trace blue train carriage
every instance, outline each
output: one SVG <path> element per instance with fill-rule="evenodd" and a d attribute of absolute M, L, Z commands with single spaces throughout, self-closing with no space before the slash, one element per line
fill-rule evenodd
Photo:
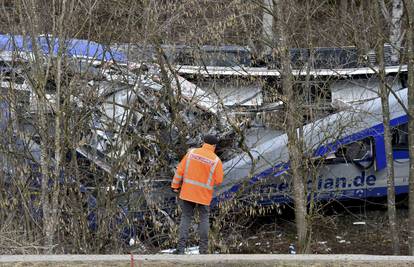
<path fill-rule="evenodd" d="M 305 155 L 308 159 L 308 176 L 305 180 L 308 196 L 318 200 L 325 200 L 364 199 L 370 197 L 382 197 L 387 195 L 386 159 L 384 143 L 381 102 L 380 97 L 360 104 L 353 105 L 346 109 L 304 126 Z M 224 163 L 225 175 L 225 180 L 216 193 L 214 203 L 218 203 L 235 197 L 246 202 L 265 205 L 292 202 L 291 195 L 292 184 L 289 175 L 289 158 L 287 144 L 287 135 L 283 134 L 256 146 L 250 151 L 250 155 L 243 153 Z M 395 176 L 396 195 L 408 193 L 408 172 L 409 168 L 407 122 L 408 118 L 402 105 L 407 106 L 407 88 L 397 91 L 389 97 Z"/>

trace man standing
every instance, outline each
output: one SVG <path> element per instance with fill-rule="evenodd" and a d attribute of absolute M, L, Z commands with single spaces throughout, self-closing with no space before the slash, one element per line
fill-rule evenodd
<path fill-rule="evenodd" d="M 223 180 L 223 170 L 222 163 L 218 156 L 214 153 L 218 140 L 216 136 L 212 135 L 206 135 L 203 139 L 204 143 L 201 148 L 190 149 L 181 161 L 178 166 L 171 185 L 174 192 L 179 193 L 179 195 L 182 212 L 179 230 L 179 239 L 176 254 L 183 254 L 187 242 L 190 224 L 195 210 L 197 208 L 200 218 L 199 230 L 200 240 L 199 248 L 200 254 L 208 254 L 208 248 L 209 214 L 209 208 L 212 198 L 214 185 L 219 185 Z"/>

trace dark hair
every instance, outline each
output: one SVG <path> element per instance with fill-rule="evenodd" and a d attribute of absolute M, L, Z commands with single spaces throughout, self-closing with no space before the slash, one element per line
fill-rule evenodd
<path fill-rule="evenodd" d="M 213 135 L 209 134 L 207 135 L 205 135 L 203 139 L 204 143 L 206 143 L 212 145 L 217 145 L 219 141 L 217 137 Z"/>

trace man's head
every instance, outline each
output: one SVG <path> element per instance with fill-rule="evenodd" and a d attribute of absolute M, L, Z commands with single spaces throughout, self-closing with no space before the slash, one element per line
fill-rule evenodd
<path fill-rule="evenodd" d="M 203 139 L 204 143 L 212 145 L 217 145 L 219 140 L 218 139 L 215 135 L 208 134 L 203 137 Z"/>

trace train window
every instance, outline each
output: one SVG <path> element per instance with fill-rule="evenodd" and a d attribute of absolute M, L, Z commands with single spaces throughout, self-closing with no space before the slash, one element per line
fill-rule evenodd
<path fill-rule="evenodd" d="M 326 160 L 326 164 L 351 163 L 355 164 L 359 168 L 363 170 L 368 169 L 372 167 L 375 161 L 374 154 L 374 141 L 372 137 L 368 137 L 361 140 L 358 140 L 352 143 L 339 146 L 335 152 L 327 156 Z"/>
<path fill-rule="evenodd" d="M 336 161 L 340 160 L 341 161 L 364 161 L 372 159 L 373 153 L 373 143 L 372 138 L 369 137 L 364 139 L 356 141 L 352 143 L 344 145 L 338 148 L 335 154 Z"/>
<path fill-rule="evenodd" d="M 408 149 L 408 123 L 404 123 L 406 124 L 399 125 L 395 127 L 393 127 L 391 131 L 392 133 L 392 143 L 393 149 Z"/>
<path fill-rule="evenodd" d="M 373 151 L 372 146 L 372 139 L 370 138 L 365 138 L 365 139 L 357 141 L 346 146 L 346 157 L 351 160 L 354 161 L 361 161 L 371 159 L 373 154 L 372 151 Z"/>

